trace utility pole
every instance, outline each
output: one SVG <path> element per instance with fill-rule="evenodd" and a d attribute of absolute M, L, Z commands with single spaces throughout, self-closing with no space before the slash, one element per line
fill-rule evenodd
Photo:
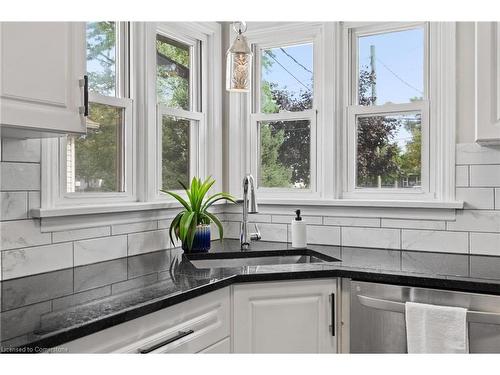
<path fill-rule="evenodd" d="M 371 93 L 371 99 L 372 105 L 376 105 L 376 56 L 375 45 L 370 45 L 370 67 L 371 73 L 370 71 Z M 382 188 L 382 180 L 381 175 L 377 175 L 377 186 L 379 189 Z M 377 149 L 376 151 L 378 156 L 380 157 L 380 149 L 377 145 Z"/>
<path fill-rule="evenodd" d="M 370 63 L 371 75 L 370 79 L 371 85 L 371 94 L 372 104 L 376 104 L 376 56 L 375 45 L 370 45 Z"/>

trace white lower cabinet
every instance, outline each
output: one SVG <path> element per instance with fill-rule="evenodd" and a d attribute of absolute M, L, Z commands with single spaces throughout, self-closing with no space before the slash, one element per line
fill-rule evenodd
<path fill-rule="evenodd" d="M 138 318 L 106 329 L 62 345 L 71 353 L 196 353 L 202 351 L 222 353 L 225 349 L 229 353 L 230 345 L 225 341 L 230 335 L 230 299 L 229 288 L 224 288 Z"/>
<path fill-rule="evenodd" d="M 336 353 L 337 349 L 335 299 L 337 292 L 337 279 L 316 279 L 308 280 L 252 283 L 233 285 L 233 327 L 232 331 L 233 349 L 234 353 Z"/>

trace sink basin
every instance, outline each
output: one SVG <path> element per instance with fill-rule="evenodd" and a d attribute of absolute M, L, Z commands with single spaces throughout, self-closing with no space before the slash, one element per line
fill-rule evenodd
<path fill-rule="evenodd" d="M 301 264 L 308 263 L 315 263 L 336 262 L 341 260 L 325 255 L 309 249 L 301 250 L 279 250 L 265 251 L 243 252 L 233 252 L 205 254 L 190 254 L 186 256 L 196 269 L 225 268 L 236 268 L 248 266 L 271 265 Z"/>

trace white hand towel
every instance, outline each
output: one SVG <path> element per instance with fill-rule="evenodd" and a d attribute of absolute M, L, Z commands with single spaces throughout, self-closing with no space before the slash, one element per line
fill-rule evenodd
<path fill-rule="evenodd" d="M 467 312 L 466 308 L 433 305 L 408 302 L 405 304 L 407 345 L 408 353 L 468 353 L 468 334 L 466 316 Z"/>

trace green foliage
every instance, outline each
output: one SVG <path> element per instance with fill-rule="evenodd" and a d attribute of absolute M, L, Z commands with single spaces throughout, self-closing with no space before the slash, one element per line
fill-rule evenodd
<path fill-rule="evenodd" d="M 284 130 L 280 130 L 272 134 L 271 125 L 267 124 L 261 124 L 260 128 L 261 150 L 261 159 L 260 182 L 261 185 L 267 187 L 289 187 L 292 175 L 291 170 L 281 163 L 279 161 L 279 152 L 284 142 Z"/>
<path fill-rule="evenodd" d="M 207 211 L 213 204 L 221 200 L 229 201 L 233 203 L 237 203 L 235 199 L 232 195 L 222 192 L 205 197 L 215 181 L 213 178 L 209 177 L 204 181 L 194 176 L 188 189 L 182 182 L 178 181 L 184 188 L 188 200 L 183 198 L 175 192 L 163 190 L 162 191 L 170 195 L 180 202 L 184 208 L 173 220 L 170 227 L 169 232 L 171 242 L 175 247 L 174 237 L 181 240 L 183 244 L 187 244 L 187 248 L 191 251 L 197 226 L 203 224 L 209 224 L 213 221 L 218 228 L 221 241 L 223 238 L 223 226 L 219 219 L 213 214 Z"/>
<path fill-rule="evenodd" d="M 177 190 L 181 189 L 183 185 L 189 184 L 189 165 L 190 137 L 189 133 L 190 121 L 185 119 L 177 119 L 170 116 L 164 116 L 162 120 L 162 187 L 166 190 Z"/>
<path fill-rule="evenodd" d="M 86 186 L 84 191 L 96 191 L 105 192 L 120 191 L 120 185 L 117 174 L 118 167 L 121 159 L 118 150 L 120 128 L 122 125 L 122 119 L 121 112 L 111 107 L 105 105 L 94 103 L 90 103 L 89 119 L 93 124 L 94 128 L 89 127 L 86 135 L 75 138 L 75 179 L 83 181 Z M 94 184 L 97 180 L 102 180 L 100 188 Z"/>

